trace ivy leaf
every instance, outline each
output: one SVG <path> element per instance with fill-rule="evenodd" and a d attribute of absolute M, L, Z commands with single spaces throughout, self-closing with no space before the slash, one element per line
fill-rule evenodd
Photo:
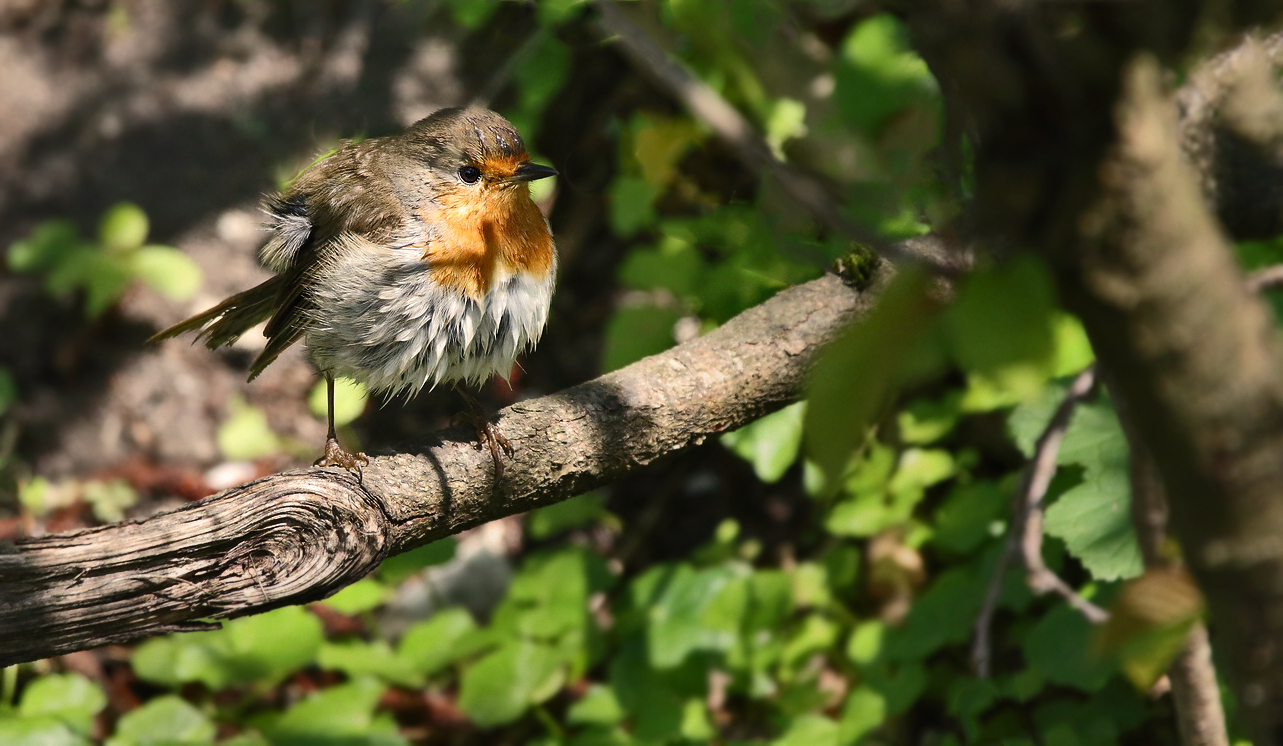
<path fill-rule="evenodd" d="M 549 646 L 525 640 L 517 640 L 508 642 L 467 669 L 462 678 L 458 702 L 460 708 L 469 715 L 478 726 L 491 727 L 511 722 L 519 717 L 530 706 L 555 693 L 556 689 L 549 682 L 560 682 L 562 667 L 554 650 Z"/>
<path fill-rule="evenodd" d="M 44 675 L 32 681 L 24 690 L 17 712 L 24 718 L 37 718 L 43 716 L 50 716 L 60 721 L 79 734 L 88 734 L 92 728 L 94 716 L 107 705 L 107 697 L 98 686 L 84 676 L 74 673 Z"/>
<path fill-rule="evenodd" d="M 216 734 L 216 727 L 209 718 L 183 699 L 175 695 L 165 695 L 152 700 L 122 716 L 118 724 L 115 736 L 107 740 L 107 746 L 144 746 L 170 744 L 213 744 Z"/>
<path fill-rule="evenodd" d="M 400 642 L 398 655 L 412 664 L 414 669 L 425 675 L 431 675 L 453 662 L 476 652 L 477 648 L 460 644 L 478 629 L 470 614 L 462 608 L 449 608 L 437 613 L 429 619 L 414 626 L 403 636 Z"/>

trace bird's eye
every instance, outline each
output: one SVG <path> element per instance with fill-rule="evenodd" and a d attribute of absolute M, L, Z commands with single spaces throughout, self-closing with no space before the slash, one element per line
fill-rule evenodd
<path fill-rule="evenodd" d="M 476 183 L 481 177 L 481 171 L 476 166 L 462 166 L 458 172 L 459 176 L 465 183 L 472 184 Z"/>

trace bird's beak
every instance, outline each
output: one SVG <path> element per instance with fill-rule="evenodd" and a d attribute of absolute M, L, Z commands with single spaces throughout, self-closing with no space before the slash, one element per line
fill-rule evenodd
<path fill-rule="evenodd" d="M 513 174 L 507 179 L 516 182 L 527 182 L 557 175 L 558 171 L 552 167 L 528 162 L 524 162 L 517 166 Z"/>

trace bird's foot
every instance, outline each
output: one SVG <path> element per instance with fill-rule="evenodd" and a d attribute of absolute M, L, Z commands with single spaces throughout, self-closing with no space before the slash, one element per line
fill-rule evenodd
<path fill-rule="evenodd" d="M 337 466 L 358 474 L 358 476 L 363 476 L 362 467 L 369 465 L 369 458 L 363 453 L 352 454 L 343 449 L 336 438 L 331 437 L 326 440 L 324 455 L 313 464 L 322 467 Z"/>
<path fill-rule="evenodd" d="M 510 458 L 514 455 L 515 451 L 511 443 L 496 424 L 490 422 L 479 408 L 471 409 L 461 417 L 466 417 L 475 430 L 477 441 L 477 447 L 488 449 L 491 455 L 494 466 L 496 482 L 503 478 L 504 468 L 500 455 L 500 449 Z"/>

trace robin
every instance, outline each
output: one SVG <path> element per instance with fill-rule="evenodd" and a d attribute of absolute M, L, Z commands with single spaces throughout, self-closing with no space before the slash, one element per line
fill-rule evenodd
<path fill-rule="evenodd" d="M 289 346 L 301 339 L 327 383 L 328 429 L 324 454 L 315 464 L 357 470 L 369 460 L 363 453 L 351 454 L 338 444 L 333 415 L 334 378 L 347 377 L 366 384 L 372 392 L 409 395 L 445 383 L 478 386 L 495 374 L 508 376 L 518 355 L 535 346 L 545 325 L 555 280 L 556 252 L 548 222 L 529 195 L 528 182 L 556 175 L 554 168 L 532 163 L 518 131 L 498 113 L 478 108 L 450 108 L 437 111 L 400 134 L 350 143 L 309 167 L 287 189 L 265 203 L 272 235 L 260 251 L 260 260 L 275 276 L 153 336 L 155 342 L 192 330 L 211 349 L 230 344 L 250 328 L 265 321 L 266 347 L 250 367 L 251 381 Z M 489 447 L 498 474 L 502 471 L 499 446 L 511 456 L 512 446 L 481 412 L 474 399 L 462 390 L 482 442 Z"/>

